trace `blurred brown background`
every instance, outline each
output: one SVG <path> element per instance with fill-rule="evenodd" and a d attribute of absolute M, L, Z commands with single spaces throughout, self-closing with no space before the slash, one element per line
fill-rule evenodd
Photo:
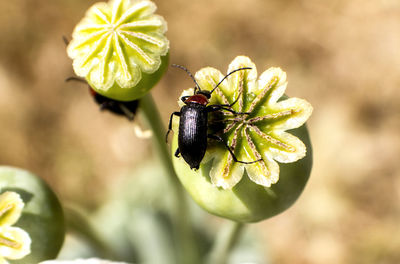
<path fill-rule="evenodd" d="M 212 66 L 225 72 L 229 63 L 236 55 L 247 55 L 256 63 L 259 73 L 271 66 L 278 66 L 287 72 L 289 83 L 287 91 L 288 95 L 305 98 L 314 105 L 314 113 L 308 123 L 314 148 L 314 165 L 312 175 L 304 193 L 294 207 L 279 216 L 252 226 L 256 230 L 261 230 L 272 263 L 400 263 L 400 136 L 400 92 L 400 0 L 382 0 L 366 1 L 358 0 L 306 1 L 284 0 L 225 0 L 215 1 L 158 0 L 158 12 L 168 20 L 171 62 L 185 65 L 194 72 L 205 66 Z M 18 166 L 32 171 L 46 179 L 64 201 L 77 202 L 94 209 L 102 200 L 109 187 L 126 172 L 152 156 L 151 142 L 135 137 L 131 123 L 107 113 L 101 113 L 90 97 L 86 86 L 78 83 L 65 83 L 63 79 L 73 75 L 71 62 L 66 54 L 62 36 L 70 37 L 74 26 L 95 1 L 62 0 L 16 0 L 0 1 L 0 164 Z M 177 109 L 176 100 L 182 90 L 192 86 L 191 80 L 179 70 L 170 69 L 153 91 L 166 124 L 169 113 Z"/>

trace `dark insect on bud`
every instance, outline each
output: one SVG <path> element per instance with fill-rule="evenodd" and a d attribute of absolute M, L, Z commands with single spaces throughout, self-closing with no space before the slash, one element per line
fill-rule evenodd
<path fill-rule="evenodd" d="M 134 120 L 135 115 L 138 107 L 139 102 L 138 100 L 128 101 L 120 101 L 106 97 L 98 93 L 88 85 L 89 92 L 92 97 L 96 103 L 100 106 L 100 110 L 106 110 L 114 114 L 119 115 L 125 116 L 130 121 Z M 66 81 L 78 81 L 87 84 L 86 80 L 75 77 L 71 77 L 66 79 Z"/>
<path fill-rule="evenodd" d="M 215 134 L 209 133 L 208 129 L 210 125 L 208 121 L 208 113 L 225 110 L 235 115 L 249 114 L 248 113 L 236 112 L 232 108 L 236 101 L 231 104 L 208 105 L 211 95 L 220 84 L 229 76 L 237 71 L 250 69 L 252 68 L 246 67 L 237 69 L 229 73 L 210 91 L 202 90 L 189 70 L 182 66 L 173 64 L 172 66 L 185 70 L 195 83 L 194 94 L 191 96 L 184 96 L 180 98 L 185 104 L 180 110 L 179 112 L 173 112 L 170 117 L 168 131 L 166 135 L 166 141 L 169 133 L 172 129 L 172 119 L 174 115 L 179 116 L 180 118 L 178 140 L 178 148 L 175 153 L 176 158 L 181 154 L 186 163 L 190 166 L 191 169 L 198 169 L 207 149 L 207 142 L 208 138 L 219 141 L 219 142 L 223 143 L 232 156 L 233 160 L 240 163 L 249 164 L 260 161 L 259 160 L 248 162 L 238 160 L 229 146 L 221 137 Z"/>

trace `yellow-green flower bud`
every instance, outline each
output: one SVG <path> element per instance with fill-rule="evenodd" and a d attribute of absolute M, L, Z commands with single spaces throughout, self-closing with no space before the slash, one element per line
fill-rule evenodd
<path fill-rule="evenodd" d="M 140 98 L 149 91 L 161 77 L 167 67 L 169 43 L 165 35 L 167 24 L 162 17 L 154 14 L 156 7 L 153 2 L 146 0 L 139 1 L 131 0 L 112 0 L 107 3 L 101 2 L 94 5 L 88 10 L 85 16 L 76 27 L 73 33 L 73 38 L 67 49 L 68 56 L 73 59 L 73 67 L 76 74 L 80 77 L 84 77 L 95 91 L 107 97 L 121 101 L 130 101 Z"/>
<path fill-rule="evenodd" d="M 230 146 L 237 159 L 241 161 L 259 161 L 249 164 L 235 162 L 231 154 L 221 142 L 209 140 L 206 154 L 198 170 L 191 170 L 182 158 L 173 158 L 174 165 L 180 180 L 197 203 L 211 213 L 237 221 L 246 222 L 258 221 L 277 214 L 289 207 L 298 197 L 306 184 L 311 170 L 312 158 L 311 147 L 307 131 L 304 124 L 311 114 L 312 108 L 310 104 L 304 100 L 296 98 L 287 99 L 284 94 L 287 84 L 286 75 L 280 68 L 271 68 L 262 73 L 258 79 L 256 67 L 248 57 L 238 56 L 229 66 L 228 73 L 240 68 L 248 67 L 252 69 L 237 71 L 226 79 L 213 93 L 209 104 L 231 104 L 236 101 L 232 108 L 235 112 L 248 113 L 236 115 L 226 111 L 209 114 L 209 133 L 216 133 Z M 225 75 L 215 69 L 207 67 L 196 73 L 195 77 L 202 90 L 212 90 Z M 173 152 L 177 147 L 177 133 L 175 133 L 172 148 Z M 184 91 L 182 95 L 193 95 L 193 89 Z M 174 131 L 178 131 L 177 126 L 177 119 L 174 123 Z M 220 129 L 212 131 L 214 125 Z"/>
<path fill-rule="evenodd" d="M 55 258 L 60 250 L 64 237 L 64 224 L 63 213 L 59 201 L 49 187 L 38 177 L 26 171 L 12 167 L 0 166 L 0 264 L 2 258 L 12 260 L 12 264 L 27 264 L 38 263 L 43 260 Z"/>

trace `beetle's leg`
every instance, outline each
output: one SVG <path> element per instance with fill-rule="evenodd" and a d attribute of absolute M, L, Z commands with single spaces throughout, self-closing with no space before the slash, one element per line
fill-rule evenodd
<path fill-rule="evenodd" d="M 118 103 L 118 106 L 120 109 L 128 119 L 129 121 L 133 121 L 133 120 L 135 116 L 135 114 L 131 111 L 122 103 Z"/>
<path fill-rule="evenodd" d="M 170 132 L 172 129 L 172 119 L 174 115 L 179 116 L 182 114 L 179 112 L 173 112 L 170 116 L 168 128 L 168 130 L 166 134 L 166 142 L 168 142 L 168 136 Z"/>
<path fill-rule="evenodd" d="M 107 109 L 108 105 L 108 102 L 104 102 L 100 104 L 100 110 L 102 111 L 106 109 Z"/>
<path fill-rule="evenodd" d="M 229 122 L 239 122 L 243 120 L 243 119 L 239 117 L 234 117 L 236 118 L 230 118 L 220 119 L 210 120 L 208 121 L 210 125 L 211 124 L 227 123 Z"/>
<path fill-rule="evenodd" d="M 184 102 L 191 96 L 183 96 L 180 98 L 182 102 Z"/>
<path fill-rule="evenodd" d="M 228 106 L 231 107 L 235 104 L 236 104 L 236 103 L 239 99 L 241 94 L 240 93 L 233 103 L 232 103 Z"/>
<path fill-rule="evenodd" d="M 180 152 L 179 148 L 177 148 L 175 154 L 174 153 L 175 157 L 179 158 Z"/>
<path fill-rule="evenodd" d="M 224 105 L 210 105 L 206 107 L 207 112 L 213 112 L 217 111 L 222 110 L 228 111 L 236 115 L 239 115 L 250 114 L 250 112 L 237 112 L 232 109 L 227 107 Z"/>
<path fill-rule="evenodd" d="M 247 164 L 251 164 L 262 160 L 263 159 L 259 159 L 254 161 L 246 162 L 248 161 L 242 161 L 238 160 L 232 150 L 226 142 L 219 136 L 211 134 L 208 134 L 208 138 L 214 139 L 224 144 L 224 145 L 230 153 L 231 154 L 234 161 L 240 163 Z"/>

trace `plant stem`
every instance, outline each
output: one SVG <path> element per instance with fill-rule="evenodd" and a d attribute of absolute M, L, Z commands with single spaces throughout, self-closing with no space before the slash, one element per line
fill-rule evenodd
<path fill-rule="evenodd" d="M 162 163 L 165 168 L 169 178 L 170 178 L 171 186 L 173 187 L 177 197 L 176 198 L 180 201 L 184 201 L 184 192 L 173 167 L 169 151 L 167 148 L 167 145 L 165 141 L 165 137 L 166 131 L 164 127 L 158 111 L 152 97 L 149 93 L 143 97 L 140 102 L 140 107 L 148 123 L 151 128 L 153 135 L 154 143 L 157 150 Z"/>
<path fill-rule="evenodd" d="M 231 250 L 238 241 L 244 227 L 244 223 L 235 222 L 231 222 L 227 227 L 221 230 L 218 234 L 215 242 L 210 254 L 208 264 L 227 264 L 229 254 Z"/>
<path fill-rule="evenodd" d="M 194 264 L 199 263 L 199 260 L 190 224 L 188 213 L 186 195 L 181 184 L 180 183 L 173 167 L 171 157 L 165 141 L 165 137 L 166 131 L 164 127 L 157 108 L 151 95 L 149 93 L 143 97 L 140 102 L 140 107 L 153 133 L 154 143 L 162 163 L 170 180 L 174 195 L 175 213 L 176 218 L 174 220 L 175 227 L 178 243 L 177 254 L 179 262 L 183 264 L 190 263 Z"/>

